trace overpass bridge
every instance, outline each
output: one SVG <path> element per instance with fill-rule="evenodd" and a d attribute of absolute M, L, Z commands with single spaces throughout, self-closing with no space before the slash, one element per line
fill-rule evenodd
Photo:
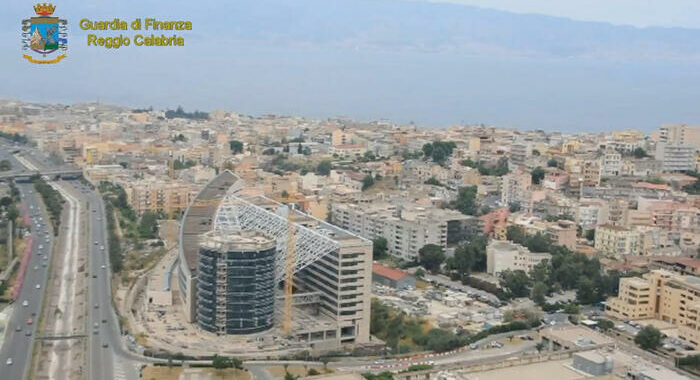
<path fill-rule="evenodd" d="M 31 177 L 36 175 L 43 176 L 47 176 L 53 178 L 69 179 L 73 179 L 78 178 L 82 176 L 82 170 L 76 169 L 56 169 L 54 170 L 26 170 L 18 171 L 0 172 L 0 181 L 4 181 L 16 179 L 27 179 Z"/>

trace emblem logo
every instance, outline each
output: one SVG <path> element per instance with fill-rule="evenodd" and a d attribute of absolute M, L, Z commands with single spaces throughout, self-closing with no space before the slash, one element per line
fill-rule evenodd
<path fill-rule="evenodd" d="M 56 17 L 52 17 L 54 11 L 56 7 L 50 3 L 39 3 L 33 7 L 38 17 L 33 17 L 22 21 L 22 27 L 23 57 L 32 63 L 41 64 L 50 64 L 57 63 L 66 57 L 67 49 L 67 21 Z"/>

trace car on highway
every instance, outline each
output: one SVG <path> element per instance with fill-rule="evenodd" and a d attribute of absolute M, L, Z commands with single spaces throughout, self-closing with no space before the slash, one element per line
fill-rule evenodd
<path fill-rule="evenodd" d="M 106 266 L 104 265 L 101 266 L 102 269 L 106 269 Z"/>
<path fill-rule="evenodd" d="M 38 289 L 42 288 L 41 287 L 40 284 L 36 284 L 35 288 Z"/>
<path fill-rule="evenodd" d="M 17 325 L 15 330 L 18 332 L 22 331 L 22 326 L 18 324 L 19 325 Z"/>
<path fill-rule="evenodd" d="M 35 265 L 33 268 L 34 270 L 38 270 L 38 266 Z"/>
<path fill-rule="evenodd" d="M 7 364 L 8 366 L 13 364 L 13 362 L 12 358 L 8 358 L 6 362 L 6 366 Z"/>
<path fill-rule="evenodd" d="M 103 348 L 107 348 L 108 347 L 108 343 L 107 342 L 103 342 L 102 346 Z"/>
<path fill-rule="evenodd" d="M 106 248 L 104 246 L 100 246 L 100 249 L 103 250 Z"/>
<path fill-rule="evenodd" d="M 95 303 L 94 306 L 95 309 L 99 308 L 99 304 Z"/>
<path fill-rule="evenodd" d="M 32 325 L 33 323 L 33 318 L 31 317 L 29 317 L 27 321 L 27 325 Z"/>
<path fill-rule="evenodd" d="M 25 332 L 25 336 L 31 336 L 32 333 L 31 330 L 26 330 Z"/>
<path fill-rule="evenodd" d="M 95 241 L 94 244 L 97 245 L 99 244 L 98 241 Z"/>
<path fill-rule="evenodd" d="M 23 308 L 24 307 L 27 307 L 29 305 L 28 300 L 24 300 L 22 303 Z"/>

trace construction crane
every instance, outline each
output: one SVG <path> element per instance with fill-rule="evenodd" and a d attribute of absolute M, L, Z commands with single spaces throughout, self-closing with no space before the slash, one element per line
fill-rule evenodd
<path fill-rule="evenodd" d="M 285 269 L 285 286 L 284 313 L 282 327 L 283 333 L 288 336 L 291 335 L 292 323 L 293 284 L 293 280 L 296 263 L 296 226 L 292 221 L 292 214 L 293 208 L 290 204 L 287 211 L 287 222 L 288 226 L 287 231 L 286 256 Z"/>

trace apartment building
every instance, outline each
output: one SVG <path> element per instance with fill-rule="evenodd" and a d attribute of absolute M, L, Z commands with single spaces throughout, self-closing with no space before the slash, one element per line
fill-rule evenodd
<path fill-rule="evenodd" d="M 611 149 L 607 149 L 601 159 L 601 175 L 604 177 L 614 177 L 620 175 L 622 162 L 622 155 L 618 152 Z"/>
<path fill-rule="evenodd" d="M 532 155 L 532 145 L 527 142 L 518 142 L 511 145 L 510 155 L 509 162 L 509 166 L 512 168 L 520 167 L 524 166 L 527 159 L 529 157 Z"/>
<path fill-rule="evenodd" d="M 640 278 L 620 278 L 618 297 L 609 298 L 606 303 L 606 314 L 619 319 L 648 319 L 653 318 L 662 320 L 678 327 L 678 338 L 697 349 L 700 345 L 700 325 L 698 321 L 700 314 L 700 278 L 695 276 L 686 276 L 664 270 L 654 270 Z"/>
<path fill-rule="evenodd" d="M 195 197 L 198 190 L 196 186 L 189 183 L 178 181 L 151 178 L 134 182 L 126 182 L 121 184 L 125 191 L 127 196 L 127 201 L 134 211 L 140 214 L 147 211 L 156 212 L 175 213 L 184 211 Z"/>
<path fill-rule="evenodd" d="M 596 227 L 595 233 L 595 239 L 594 248 L 604 254 L 616 257 L 623 255 L 634 255 L 638 254 L 639 233 L 624 227 L 607 224 Z"/>
<path fill-rule="evenodd" d="M 433 209 L 428 209 L 412 205 L 397 206 L 389 203 L 353 204 L 336 202 L 331 205 L 331 213 L 332 223 L 344 229 L 369 239 L 384 237 L 387 241 L 389 254 L 400 259 L 411 261 L 417 258 L 419 250 L 428 243 L 438 245 L 446 249 L 449 243 L 456 242 L 467 236 L 481 230 L 482 223 L 478 218 L 467 216 L 453 210 Z"/>
<path fill-rule="evenodd" d="M 569 180 L 569 175 L 564 171 L 557 169 L 549 169 L 545 174 L 545 176 L 542 182 L 543 188 L 548 189 L 555 190 L 560 190 L 564 188 L 567 184 Z"/>
<path fill-rule="evenodd" d="M 336 129 L 331 134 L 331 138 L 332 146 L 336 147 L 346 145 L 350 145 L 354 143 L 354 136 L 352 132 L 344 131 L 346 130 Z"/>
<path fill-rule="evenodd" d="M 531 206 L 531 195 L 532 179 L 530 173 L 518 169 L 518 170 L 502 176 L 501 193 L 501 202 L 503 205 L 518 204 L 524 209 L 529 209 Z"/>
<path fill-rule="evenodd" d="M 596 226 L 608 223 L 608 202 L 598 199 L 586 199 L 580 201 L 578 209 L 577 220 L 579 225 L 580 225 L 585 229 L 591 229 L 596 227 Z"/>
<path fill-rule="evenodd" d="M 664 172 L 673 172 L 694 170 L 695 166 L 695 156 L 696 146 L 674 143 L 658 142 L 656 146 L 655 159 L 662 162 L 662 168 Z"/>
<path fill-rule="evenodd" d="M 496 276 L 507 270 L 522 270 L 528 273 L 536 265 L 545 260 L 551 259 L 551 255 L 547 253 L 535 253 L 531 252 L 525 247 L 509 241 L 492 240 L 487 247 L 487 273 Z"/>
<path fill-rule="evenodd" d="M 683 124 L 663 124 L 659 130 L 659 142 L 675 144 L 680 144 L 693 146 L 697 149 L 700 149 L 700 127 Z"/>

